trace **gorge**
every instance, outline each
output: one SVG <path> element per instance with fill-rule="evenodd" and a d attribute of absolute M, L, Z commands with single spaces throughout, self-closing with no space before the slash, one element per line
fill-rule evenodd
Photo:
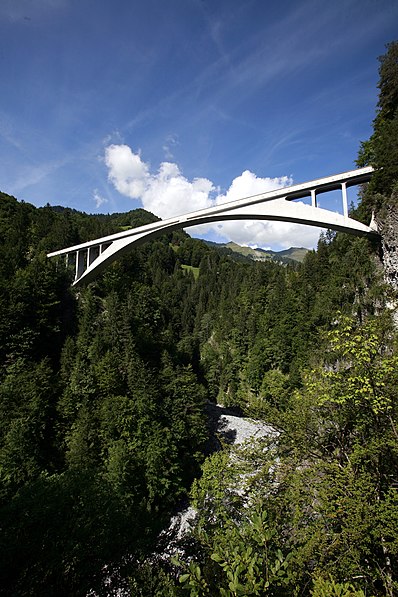
<path fill-rule="evenodd" d="M 391 43 L 380 63 L 380 101 L 371 138 L 360 147 L 358 166 L 376 169 L 352 216 L 368 224 L 374 215 L 382 241 L 329 231 L 322 233 L 316 250 L 308 251 L 301 262 L 252 261 L 174 230 L 126 253 L 84 288 L 72 288 L 73 272 L 46 254 L 158 221 L 143 209 L 109 215 L 90 215 L 68 208 L 35 206 L 0 193 L 0 429 L 1 595 L 115 595 L 150 596 L 254 595 L 332 597 L 394 596 L 398 589 L 398 357 L 396 319 L 397 278 L 398 43 Z M 215 409 L 222 403 L 225 417 L 236 411 L 273 431 L 232 449 L 221 433 L 218 451 L 210 448 L 206 409 Z M 198 514 L 184 551 L 166 558 L 153 558 L 162 532 L 180 505 L 189 501 Z"/>

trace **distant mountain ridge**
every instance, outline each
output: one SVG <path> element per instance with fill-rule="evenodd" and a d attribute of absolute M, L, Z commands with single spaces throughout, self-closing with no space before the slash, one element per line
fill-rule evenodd
<path fill-rule="evenodd" d="M 241 246 L 231 241 L 227 243 L 217 243 L 212 241 L 204 240 L 205 243 L 213 248 L 230 251 L 252 261 L 265 261 L 272 260 L 283 263 L 302 262 L 309 250 L 302 247 L 292 247 L 288 249 L 280 251 L 276 251 L 259 248 L 254 249 L 246 246 Z"/>

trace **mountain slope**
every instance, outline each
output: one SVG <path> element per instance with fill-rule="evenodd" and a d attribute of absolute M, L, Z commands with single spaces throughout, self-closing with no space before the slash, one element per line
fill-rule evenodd
<path fill-rule="evenodd" d="M 297 262 L 302 263 L 309 250 L 302 247 L 292 247 L 288 249 L 280 251 L 275 251 L 266 249 L 249 247 L 240 245 L 231 241 L 227 243 L 218 243 L 205 240 L 204 242 L 209 246 L 217 249 L 230 251 L 233 254 L 237 254 L 253 261 L 266 261 L 271 260 L 283 263 Z"/>

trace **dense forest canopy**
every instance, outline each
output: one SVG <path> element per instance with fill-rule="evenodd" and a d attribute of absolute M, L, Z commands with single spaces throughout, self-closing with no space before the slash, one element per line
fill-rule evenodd
<path fill-rule="evenodd" d="M 398 42 L 387 44 L 387 53 L 379 58 L 380 65 L 379 72 L 379 98 L 376 117 L 373 122 L 373 133 L 369 140 L 362 142 L 357 161 L 358 166 L 373 165 L 376 170 L 362 204 L 366 207 L 380 208 L 387 198 L 391 198 L 391 193 L 396 198 L 396 188 L 398 177 Z"/>
<path fill-rule="evenodd" d="M 134 596 L 165 595 L 392 596 L 398 592 L 398 355 L 391 306 L 397 295 L 384 281 L 375 242 L 328 232 L 320 237 L 317 251 L 309 251 L 302 263 L 248 262 L 177 231 L 136 249 L 108 268 L 97 281 L 77 292 L 71 288 L 72 274 L 61 260 L 48 260 L 45 253 L 157 219 L 142 209 L 123 214 L 92 216 L 70 209 L 34 206 L 0 193 L 0 441 L 1 595 L 112 595 L 121 589 Z M 380 98 L 372 137 L 362 145 L 358 161 L 375 165 L 379 171 L 364 193 L 356 217 L 365 217 L 375 208 L 379 214 L 397 204 L 398 43 L 393 42 L 380 60 Z M 206 400 L 216 401 L 269 423 L 276 433 L 230 453 L 227 448 L 209 456 L 209 434 L 204 407 Z M 199 516 L 186 553 L 178 561 L 154 557 L 160 532 L 189 491 Z"/>

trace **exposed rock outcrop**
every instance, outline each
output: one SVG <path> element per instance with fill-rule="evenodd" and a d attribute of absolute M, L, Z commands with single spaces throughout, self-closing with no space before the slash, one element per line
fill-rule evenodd
<path fill-rule="evenodd" d="M 226 408 L 219 404 L 209 403 L 206 406 L 210 439 L 207 449 L 208 454 L 221 449 L 223 444 L 236 445 L 242 445 L 248 440 L 275 435 L 275 431 L 263 422 L 240 416 L 236 411 Z M 169 525 L 159 536 L 158 552 L 153 555 L 153 559 L 166 561 L 173 555 L 185 553 L 186 549 L 192 542 L 189 535 L 196 523 L 196 510 L 186 501 L 171 519 Z"/>
<path fill-rule="evenodd" d="M 384 276 L 387 283 L 396 291 L 398 291 L 398 205 L 390 204 L 389 206 L 385 206 L 376 218 L 379 231 L 381 235 L 382 256 L 382 260 L 384 268 Z"/>

